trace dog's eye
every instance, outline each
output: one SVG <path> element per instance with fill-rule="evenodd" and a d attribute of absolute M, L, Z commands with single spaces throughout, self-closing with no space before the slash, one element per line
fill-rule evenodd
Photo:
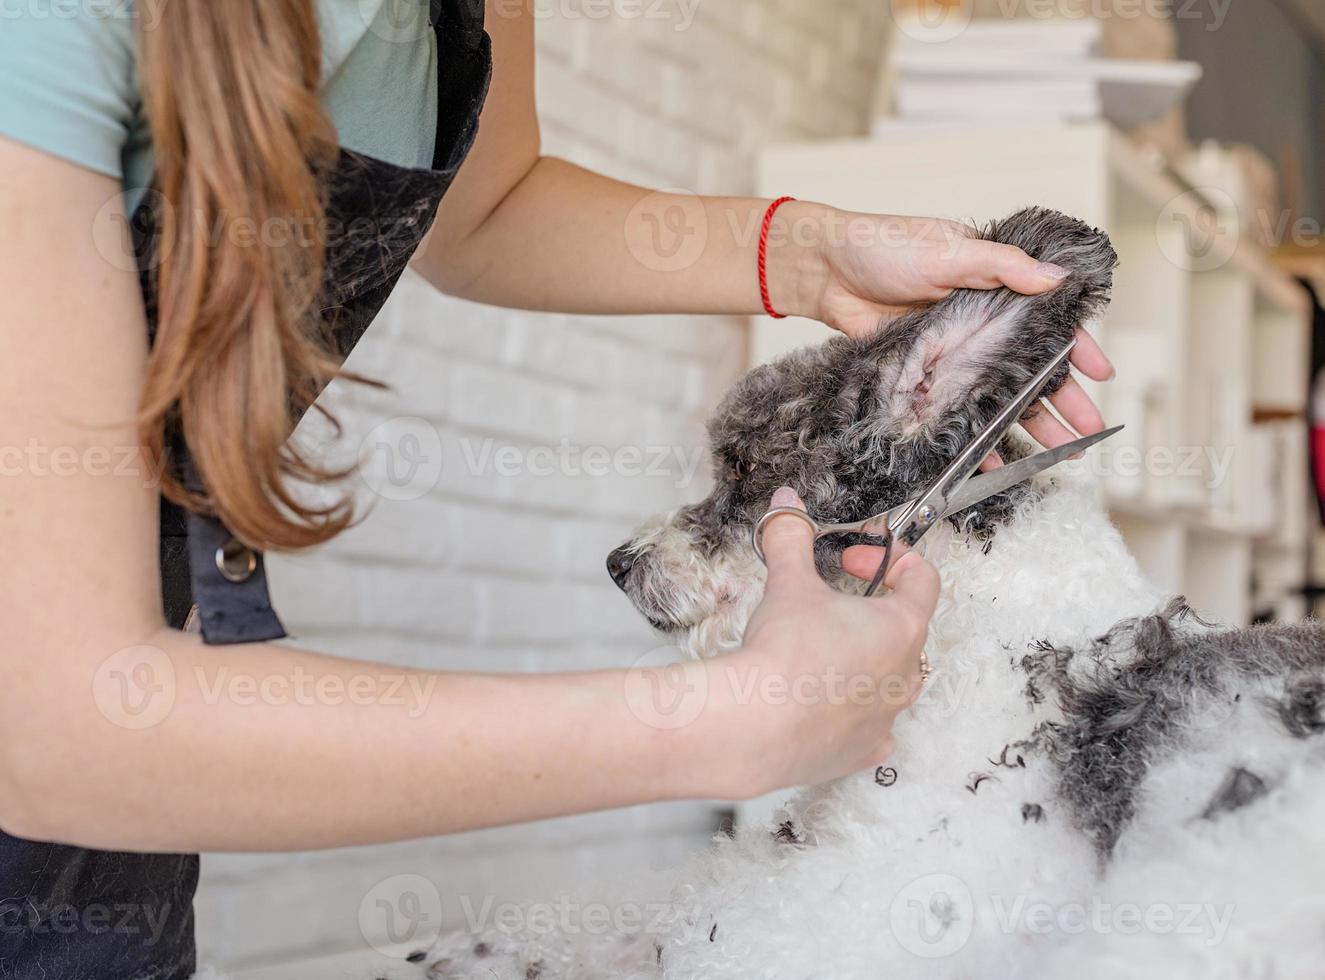
<path fill-rule="evenodd" d="M 757 468 L 757 464 L 751 464 L 747 465 L 738 459 L 730 465 L 726 479 L 729 482 L 736 482 L 742 479 L 751 473 Z"/>

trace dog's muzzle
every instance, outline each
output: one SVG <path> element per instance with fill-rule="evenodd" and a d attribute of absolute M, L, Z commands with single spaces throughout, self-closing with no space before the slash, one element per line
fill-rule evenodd
<path fill-rule="evenodd" d="M 637 557 L 637 553 L 625 545 L 616 549 L 609 554 L 606 561 L 606 568 L 613 581 L 623 591 L 628 577 Z"/>

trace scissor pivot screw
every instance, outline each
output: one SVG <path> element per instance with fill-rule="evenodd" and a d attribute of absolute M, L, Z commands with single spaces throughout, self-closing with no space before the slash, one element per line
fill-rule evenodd
<path fill-rule="evenodd" d="M 924 526 L 928 526 L 933 524 L 937 518 L 937 512 L 932 506 L 926 505 L 919 510 L 917 517 Z"/>

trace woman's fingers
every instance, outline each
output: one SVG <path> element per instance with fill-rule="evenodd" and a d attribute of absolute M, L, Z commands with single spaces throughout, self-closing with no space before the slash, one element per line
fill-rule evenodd
<path fill-rule="evenodd" d="M 1104 427 L 1104 420 L 1099 410 L 1080 384 L 1073 378 L 1069 377 L 1065 383 L 1049 399 L 1063 420 L 1074 430 L 1082 435 L 1091 435 L 1102 431 Z"/>
<path fill-rule="evenodd" d="M 854 577 L 867 581 L 872 581 L 885 554 L 885 548 L 881 546 L 867 545 L 855 545 L 845 549 L 841 558 L 843 570 Z M 899 556 L 907 550 L 904 544 L 897 542 L 894 547 L 894 566 Z"/>
<path fill-rule="evenodd" d="M 1043 293 L 1060 284 L 1069 274 L 1068 270 L 1056 265 L 1039 262 L 1015 246 L 978 239 L 966 238 L 959 243 L 953 260 L 946 264 L 945 280 L 941 285 L 951 289 L 960 287 L 986 289 L 1006 286 L 1020 293 L 1031 295 Z"/>
<path fill-rule="evenodd" d="M 872 545 L 854 545 L 845 549 L 841 558 L 843 570 L 854 577 L 867 581 L 872 581 L 886 553 L 885 547 Z M 895 541 L 893 549 L 892 562 L 883 583 L 891 589 L 902 566 L 902 560 L 912 553 L 911 549 L 900 541 Z"/>
<path fill-rule="evenodd" d="M 1097 381 L 1107 381 L 1112 379 L 1116 373 L 1112 364 L 1095 339 L 1084 329 L 1078 328 L 1076 332 L 1076 344 L 1069 358 L 1070 362 L 1085 376 Z"/>
<path fill-rule="evenodd" d="M 938 597 L 940 581 L 936 568 L 898 541 L 894 549 L 893 560 L 883 582 L 900 603 L 910 607 L 912 612 L 927 622 L 934 611 Z M 869 545 L 858 545 L 845 548 L 842 557 L 842 566 L 851 576 L 871 582 L 885 554 L 885 548 Z"/>
<path fill-rule="evenodd" d="M 789 514 L 773 517 L 763 527 L 761 543 L 768 569 L 768 590 L 773 591 L 789 586 L 802 587 L 808 578 L 819 580 L 814 561 L 814 546 L 815 534 L 808 520 Z M 770 503 L 770 509 L 790 508 L 805 513 L 805 506 L 794 490 L 787 486 L 776 491 Z"/>
<path fill-rule="evenodd" d="M 917 553 L 909 551 L 893 562 L 885 579 L 885 583 L 891 591 L 891 598 L 895 603 L 907 605 L 921 623 L 927 623 L 935 611 L 940 589 L 940 578 L 935 568 Z"/>
<path fill-rule="evenodd" d="M 1074 440 L 1078 437 L 1042 405 L 1037 404 L 1029 418 L 1023 418 L 1021 425 L 1035 441 L 1047 448 L 1054 448 Z"/>

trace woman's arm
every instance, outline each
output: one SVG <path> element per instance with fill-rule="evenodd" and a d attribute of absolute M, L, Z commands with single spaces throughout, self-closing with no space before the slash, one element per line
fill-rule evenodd
<path fill-rule="evenodd" d="M 0 538 L 6 558 L 0 579 L 4 681 L 0 689 L 0 827 L 18 834 L 100 847 L 161 850 L 306 848 L 386 840 L 713 790 L 680 766 L 699 757 L 687 745 L 698 731 L 667 732 L 639 723 L 630 713 L 620 676 L 612 673 L 532 677 L 435 674 L 334 658 L 271 644 L 207 648 L 195 636 L 165 629 L 160 610 L 157 547 L 158 500 L 150 466 L 135 455 L 134 419 L 146 355 L 144 318 L 136 275 L 126 268 L 122 216 L 92 223 L 102 205 L 120 196 L 116 182 L 0 139 L 0 223 L 0 447 Z"/>
<path fill-rule="evenodd" d="M 272 644 L 212 647 L 163 625 L 157 560 L 158 500 L 151 463 L 140 460 L 133 424 L 147 355 L 144 316 L 115 181 L 0 138 L 0 446 L 0 623 L 0 829 L 21 836 L 96 847 L 151 851 L 307 849 L 420 836 L 668 798 L 748 796 L 798 781 L 845 775 L 864 744 L 875 748 L 902 704 L 776 706 L 740 698 L 750 688 L 740 672 L 782 670 L 848 677 L 860 671 L 913 673 L 931 578 L 912 570 L 919 602 L 861 601 L 865 625 L 819 648 L 799 649 L 786 629 L 723 663 L 688 664 L 679 676 L 623 671 L 536 676 L 433 673 L 396 667 L 332 657 Z M 804 635 L 833 637 L 844 628 L 842 609 L 817 598 L 808 579 L 772 605 Z M 670 728 L 652 699 L 659 692 L 706 692 L 703 707 L 688 724 Z"/>
<path fill-rule="evenodd" d="M 755 315 L 763 310 L 756 269 L 756 255 L 767 199 L 703 197 L 655 192 L 607 178 L 558 159 L 541 156 L 534 93 L 534 23 L 524 7 L 489 1 L 487 21 L 494 47 L 494 79 L 474 149 L 442 205 L 435 230 L 415 260 L 415 267 L 441 290 L 466 299 L 506 307 L 588 314 L 678 313 Z M 780 208 L 770 231 L 768 280 L 773 307 L 780 313 L 810 317 L 851 335 L 865 334 L 908 307 L 938 299 L 952 289 L 1007 286 L 1031 295 L 1059 284 L 1063 270 L 1043 265 L 1012 246 L 970 238 L 960 224 L 936 219 L 850 213 L 812 202 L 792 202 Z M 1101 431 L 1104 421 L 1079 385 L 1072 378 L 1052 399 L 1064 418 L 1082 434 Z M 1083 331 L 1071 362 L 1088 377 L 1105 381 L 1113 369 L 1094 341 Z M 1054 446 L 1076 437 L 1045 411 L 1025 426 L 1041 442 Z"/>

